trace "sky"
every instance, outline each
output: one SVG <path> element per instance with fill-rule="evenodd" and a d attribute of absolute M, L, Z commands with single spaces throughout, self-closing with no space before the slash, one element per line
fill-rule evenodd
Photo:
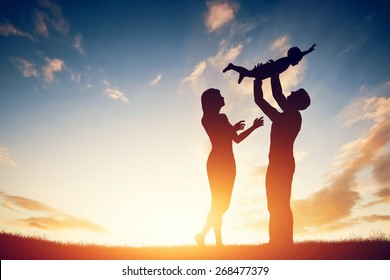
<path fill-rule="evenodd" d="M 294 240 L 335 239 L 390 234 L 390 73 L 389 4 L 384 1 L 295 1 L 242 0 L 216 1 L 116 1 L 0 0 L 0 229 L 7 232 L 38 236 L 57 241 L 136 246 L 165 245 L 195 245 L 194 236 L 202 227 L 210 206 L 210 194 L 206 170 L 206 161 L 211 146 L 200 121 L 202 114 L 199 97 L 207 88 L 219 88 L 227 105 L 221 109 L 232 124 L 244 119 L 248 128 L 256 118 L 264 115 L 253 101 L 253 79 L 247 78 L 238 85 L 238 74 L 232 71 L 221 73 L 229 62 L 249 68 L 258 63 L 286 56 L 288 48 L 296 46 L 305 51 L 316 42 L 315 51 L 305 56 L 299 64 L 286 70 L 280 77 L 284 94 L 303 87 L 311 95 L 312 105 L 302 113 L 302 129 L 295 143 L 296 169 L 293 182 L 291 203 L 294 215 Z M 265 117 L 265 125 L 254 132 L 240 144 L 234 144 L 237 172 L 230 208 L 224 216 L 223 239 L 225 244 L 256 244 L 268 242 L 268 216 L 264 182 L 268 159 L 270 120 Z M 271 96 L 269 79 L 262 84 L 266 99 L 277 107 Z M 213 235 L 209 233 L 205 243 L 214 243 Z"/>

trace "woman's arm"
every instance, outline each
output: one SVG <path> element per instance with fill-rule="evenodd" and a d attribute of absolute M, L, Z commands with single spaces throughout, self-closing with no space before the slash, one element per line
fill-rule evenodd
<path fill-rule="evenodd" d="M 261 118 L 256 118 L 254 121 L 252 126 L 246 130 L 245 130 L 241 133 L 236 135 L 233 140 L 237 143 L 239 143 L 246 138 L 256 129 L 264 125 L 264 121 L 262 116 Z"/>

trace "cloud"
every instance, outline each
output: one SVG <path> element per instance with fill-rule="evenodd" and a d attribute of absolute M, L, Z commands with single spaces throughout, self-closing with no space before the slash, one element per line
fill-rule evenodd
<path fill-rule="evenodd" d="M 7 22 L 0 25 L 0 34 L 7 37 L 8 36 L 12 35 L 13 36 L 19 37 L 23 37 L 28 39 L 32 41 L 35 41 L 35 38 L 30 34 L 26 32 L 24 32 L 16 28 L 12 23 Z"/>
<path fill-rule="evenodd" d="M 343 55 L 350 52 L 352 48 L 350 45 L 345 48 L 345 49 L 340 52 L 340 55 Z"/>
<path fill-rule="evenodd" d="M 288 35 L 283 35 L 274 40 L 271 44 L 271 50 L 274 51 L 278 52 L 280 55 L 285 56 L 287 55 L 287 52 L 289 48 L 291 48 L 289 37 Z"/>
<path fill-rule="evenodd" d="M 55 78 L 54 75 L 55 72 L 61 72 L 63 69 L 65 65 L 64 61 L 60 59 L 54 58 L 56 59 L 51 59 L 47 57 L 45 57 L 45 61 L 48 63 L 46 65 L 42 67 L 44 77 L 45 81 L 49 83 L 53 82 Z"/>
<path fill-rule="evenodd" d="M 373 175 L 376 180 L 379 184 L 383 186 L 388 187 L 388 190 L 390 190 L 390 153 L 387 153 L 380 156 L 372 163 L 373 167 Z"/>
<path fill-rule="evenodd" d="M 352 209 L 360 199 L 360 194 L 352 189 L 357 185 L 353 180 L 354 178 L 354 174 L 349 173 L 337 176 L 331 179 L 329 185 L 316 192 L 305 199 L 295 200 L 292 203 L 292 207 L 294 214 L 294 227 L 299 231 L 303 230 L 307 227 L 313 227 L 324 230 L 332 228 L 333 224 L 337 224 L 345 218 L 349 217 L 352 211 Z"/>
<path fill-rule="evenodd" d="M 243 51 L 243 46 L 241 43 L 229 48 L 227 40 L 226 40 L 221 41 L 219 50 L 217 54 L 201 61 L 194 67 L 194 69 L 190 75 L 182 79 L 182 84 L 189 84 L 192 90 L 199 93 L 200 88 L 205 85 L 203 83 L 201 87 L 199 81 L 205 81 L 200 79 L 203 77 L 208 65 L 212 67 L 209 69 L 216 69 L 220 74 L 221 69 L 225 68 L 228 63 L 234 61 L 239 55 Z"/>
<path fill-rule="evenodd" d="M 5 204 L 7 208 L 12 209 L 18 208 L 22 208 L 26 210 L 42 212 L 57 212 L 57 210 L 47 205 L 36 200 L 31 199 L 19 196 L 16 196 L 8 195 L 4 193 L 0 192 L 0 196 L 4 197 L 3 198 L 3 207 Z"/>
<path fill-rule="evenodd" d="M 16 167 L 17 165 L 15 161 L 12 158 L 9 153 L 9 150 L 4 147 L 0 146 L 0 166 L 12 166 Z"/>
<path fill-rule="evenodd" d="M 153 86 L 158 84 L 161 80 L 162 79 L 162 75 L 161 74 L 157 74 L 157 75 L 154 79 L 149 82 L 149 84 Z"/>
<path fill-rule="evenodd" d="M 117 89 L 118 88 L 112 87 L 114 88 L 106 88 L 105 91 L 106 93 L 111 99 L 118 100 L 122 101 L 126 103 L 130 103 L 129 102 L 127 98 L 124 94 L 124 93 Z"/>
<path fill-rule="evenodd" d="M 373 214 L 375 215 L 365 216 L 364 216 L 359 219 L 363 222 L 371 222 L 386 221 L 390 221 L 390 215 L 381 215 Z"/>
<path fill-rule="evenodd" d="M 233 20 L 238 9 L 238 6 L 227 1 L 217 1 L 219 2 L 214 1 L 208 3 L 208 10 L 205 17 L 205 24 L 208 30 L 208 32 L 212 32 L 216 31 L 224 26 Z"/>
<path fill-rule="evenodd" d="M 302 161 L 305 157 L 306 159 L 306 157 L 308 153 L 305 151 L 302 150 L 298 151 L 294 151 L 294 157 L 296 161 Z"/>
<path fill-rule="evenodd" d="M 190 85 L 193 90 L 196 90 L 196 86 L 200 78 L 204 73 L 207 68 L 208 64 L 214 68 L 219 70 L 224 68 L 229 62 L 234 61 L 241 52 L 243 48 L 243 44 L 238 44 L 235 46 L 229 48 L 227 42 L 223 40 L 220 44 L 220 48 L 217 54 L 213 56 L 199 62 L 194 68 L 194 69 L 190 75 L 184 78 L 183 78 L 182 82 Z"/>
<path fill-rule="evenodd" d="M 207 66 L 207 64 L 205 60 L 200 61 L 195 67 L 193 71 L 189 76 L 185 77 L 182 81 L 184 83 L 188 83 L 193 87 L 195 86 L 199 78 L 203 73 L 205 70 Z"/>
<path fill-rule="evenodd" d="M 354 102 L 345 108 L 342 113 L 345 125 L 350 125 L 365 121 L 373 122 L 372 126 L 368 130 L 362 137 L 342 147 L 341 151 L 342 155 L 339 158 L 338 172 L 331 177 L 327 185 L 307 198 L 293 201 L 292 205 L 295 213 L 297 213 L 295 220 L 296 227 L 301 230 L 304 230 L 306 226 L 325 229 L 329 229 L 334 228 L 335 224 L 340 224 L 336 227 L 349 226 L 348 219 L 351 215 L 353 209 L 361 199 L 360 193 L 356 189 L 358 185 L 356 178 L 359 173 L 374 163 L 373 176 L 383 176 L 383 167 L 388 161 L 388 155 L 382 155 L 381 153 L 390 142 L 390 98 L 378 97 L 372 97 L 365 99 L 360 99 Z M 381 202 L 389 200 L 389 188 L 384 188 L 376 193 Z M 388 182 L 388 174 L 383 177 L 376 178 L 380 182 Z M 352 108 L 360 108 L 353 113 Z"/>
<path fill-rule="evenodd" d="M 79 83 L 81 79 L 81 75 L 78 73 L 72 73 L 70 77 L 72 81 L 76 81 L 74 82 Z"/>
<path fill-rule="evenodd" d="M 36 11 L 34 17 L 35 26 L 35 30 L 38 34 L 39 35 L 47 38 L 49 35 L 48 27 L 47 26 L 44 17 L 45 19 L 45 13 L 41 11 Z"/>
<path fill-rule="evenodd" d="M 39 73 L 34 64 L 34 63 L 28 61 L 24 59 L 17 57 L 11 59 L 15 65 L 18 70 L 20 71 L 24 78 L 25 77 L 38 77 L 39 75 Z"/>
<path fill-rule="evenodd" d="M 296 90 L 296 87 L 302 80 L 304 76 L 307 66 L 305 59 L 304 59 L 299 62 L 299 64 L 295 66 L 290 66 L 286 71 L 281 74 L 282 86 L 285 93 L 289 92 L 292 90 Z M 286 57 L 288 50 L 292 47 L 290 43 L 290 39 L 288 35 L 283 35 L 274 40 L 271 44 L 270 48 L 272 52 L 277 52 L 280 57 Z"/>
<path fill-rule="evenodd" d="M 252 167 L 251 171 L 251 175 L 254 177 L 261 176 L 265 176 L 266 174 L 266 173 L 268 166 L 266 165 L 257 165 L 253 167 Z"/>
<path fill-rule="evenodd" d="M 86 220 L 80 219 L 67 215 L 61 215 L 63 216 L 52 217 L 54 216 L 44 217 L 32 217 L 25 219 L 14 220 L 13 224 L 24 226 L 37 228 L 47 230 L 52 230 L 75 229 L 81 229 L 89 231 L 102 232 L 107 231 L 101 226 Z"/>
<path fill-rule="evenodd" d="M 390 203 L 390 187 L 382 187 L 384 188 L 377 189 L 377 191 L 373 194 L 378 198 L 374 201 L 372 201 L 364 206 L 369 207 L 382 203 Z"/>
<path fill-rule="evenodd" d="M 3 198 L 2 206 L 14 210 L 20 209 L 27 210 L 26 215 L 30 217 L 8 221 L 12 224 L 24 227 L 30 227 L 48 230 L 80 229 L 85 230 L 99 232 L 105 232 L 106 230 L 101 226 L 90 221 L 72 216 L 39 201 L 21 196 L 15 196 L 9 195 L 3 192 L 0 192 L 0 197 Z M 37 216 L 36 212 L 40 212 L 41 215 Z"/>
<path fill-rule="evenodd" d="M 35 21 L 35 28 L 38 34 L 45 37 L 49 36 L 49 27 L 54 30 L 63 35 L 69 34 L 68 33 L 70 26 L 68 22 L 64 17 L 62 12 L 62 8 L 56 3 L 52 1 L 48 0 L 38 0 L 38 4 L 42 9 L 36 11 L 34 19 Z"/>
<path fill-rule="evenodd" d="M 380 97 L 373 97 L 365 99 L 362 98 L 354 101 L 342 111 L 339 118 L 343 122 L 344 126 L 350 126 L 355 124 L 366 120 L 375 122 L 380 123 L 389 117 L 390 98 Z"/>
<path fill-rule="evenodd" d="M 115 100 L 119 100 L 125 103 L 129 104 L 128 98 L 126 97 L 124 93 L 119 90 L 115 87 L 110 86 L 109 82 L 105 80 L 103 80 L 103 82 L 105 86 L 104 93 L 110 98 Z"/>
<path fill-rule="evenodd" d="M 218 52 L 215 56 L 207 58 L 207 62 L 208 62 L 214 67 L 218 69 L 222 69 L 226 67 L 228 63 L 232 62 L 239 56 L 242 51 L 244 46 L 240 43 L 233 47 L 229 48 L 227 43 L 224 39 L 220 44 L 220 48 Z"/>
<path fill-rule="evenodd" d="M 80 54 L 84 55 L 84 50 L 82 46 L 82 39 L 83 39 L 81 34 L 78 34 L 74 39 L 72 47 L 77 50 Z"/>

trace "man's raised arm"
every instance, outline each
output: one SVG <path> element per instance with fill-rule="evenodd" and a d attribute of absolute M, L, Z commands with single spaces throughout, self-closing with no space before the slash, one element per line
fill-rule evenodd
<path fill-rule="evenodd" d="M 275 100 L 278 104 L 280 108 L 284 111 L 287 109 L 287 99 L 284 95 L 282 91 L 281 83 L 280 82 L 279 75 L 273 75 L 271 78 L 271 84 L 272 94 Z"/>
<path fill-rule="evenodd" d="M 255 102 L 268 118 L 272 121 L 279 115 L 279 112 L 273 107 L 263 98 L 262 81 L 261 79 L 255 79 L 254 82 L 254 98 Z"/>

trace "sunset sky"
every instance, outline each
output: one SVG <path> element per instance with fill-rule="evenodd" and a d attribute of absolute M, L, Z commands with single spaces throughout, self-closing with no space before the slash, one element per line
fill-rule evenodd
<path fill-rule="evenodd" d="M 227 105 L 222 109 L 232 124 L 245 119 L 247 126 L 263 114 L 253 101 L 253 79 L 247 78 L 239 86 L 237 72 L 222 73 L 222 69 L 230 62 L 250 68 L 257 63 L 285 56 L 289 47 L 296 46 L 304 50 L 317 43 L 315 50 L 280 76 L 284 94 L 303 87 L 311 94 L 312 104 L 304 113 L 302 128 L 295 144 L 296 169 L 292 191 L 295 240 L 347 238 L 353 236 L 367 237 L 376 232 L 390 234 L 390 26 L 388 1 L 270 1 L 266 0 L 192 1 L 109 1 L 0 0 L 0 230 L 42 236 L 53 240 L 138 246 L 195 244 L 193 237 L 201 228 L 211 204 L 205 163 L 211 146 L 200 122 L 201 115 L 200 94 L 209 87 L 220 89 Z M 265 194 L 265 173 L 268 161 L 270 122 L 265 116 L 265 124 L 240 144 L 234 144 L 237 172 L 231 206 L 224 217 L 223 238 L 225 244 L 268 243 L 268 216 Z M 262 83 L 266 99 L 272 103 L 269 80 Z M 211 233 L 205 242 L 215 242 Z"/>

